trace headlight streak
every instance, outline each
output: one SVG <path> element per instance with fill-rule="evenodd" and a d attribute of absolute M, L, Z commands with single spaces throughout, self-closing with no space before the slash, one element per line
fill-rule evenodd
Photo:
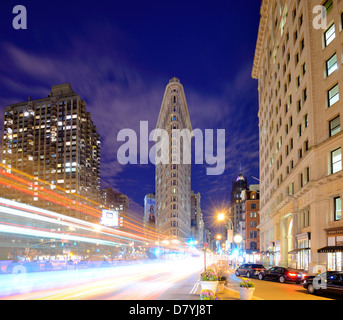
<path fill-rule="evenodd" d="M 126 239 L 128 244 L 133 240 L 143 242 L 145 243 L 147 240 L 146 238 L 140 237 L 134 234 L 130 234 L 120 230 L 117 230 L 101 226 L 100 230 L 96 229 L 97 225 L 92 223 L 67 216 L 46 210 L 14 202 L 6 199 L 0 198 L 0 211 L 10 215 L 15 215 L 21 217 L 44 222 L 48 222 L 54 224 L 72 227 L 85 230 L 89 232 L 95 232 L 99 235 L 103 234 L 109 236 L 114 236 L 118 237 L 122 239 Z"/>
<path fill-rule="evenodd" d="M 6 296 L 3 295 L 4 284 L 0 283 L 0 296 L 7 300 L 80 300 L 84 299 L 115 300 L 137 300 L 158 299 L 165 291 L 181 282 L 193 274 L 198 274 L 202 267 L 202 261 L 198 259 L 186 259 L 186 260 L 167 262 L 167 261 L 133 265 L 123 266 L 106 269 L 62 271 L 50 273 L 36 274 L 27 274 L 22 289 L 16 292 L 9 293 L 7 288 Z M 4 275 L 10 277 L 15 275 Z"/>
<path fill-rule="evenodd" d="M 33 196 L 37 196 L 43 200 L 50 201 L 56 204 L 73 208 L 77 211 L 85 213 L 100 219 L 101 211 L 85 205 L 79 202 L 75 201 L 51 191 L 37 186 L 31 182 L 16 176 L 11 173 L 1 170 L 0 173 L 5 176 L 11 178 L 11 180 L 3 179 L 0 178 L 0 183 L 6 186 L 27 194 L 29 194 Z M 141 226 L 137 226 L 138 222 L 126 216 L 125 223 L 126 227 L 151 239 L 151 241 L 156 240 L 161 236 L 154 232 L 146 229 Z M 38 181 L 62 191 L 66 193 L 66 190 L 57 186 L 44 181 L 25 173 L 13 168 L 11 168 L 1 163 L 0 165 L 7 170 L 10 170 L 30 179 L 34 179 L 34 181 Z M 101 205 L 91 200 L 76 194 L 72 195 L 101 207 Z M 95 212 L 90 212 L 80 208 L 80 206 L 94 211 Z M 21 183 L 13 183 L 12 179 Z M 126 221 L 128 220 L 132 221 L 136 224 Z M 41 193 L 48 193 L 48 196 Z M 63 199 L 63 202 L 59 201 Z"/>

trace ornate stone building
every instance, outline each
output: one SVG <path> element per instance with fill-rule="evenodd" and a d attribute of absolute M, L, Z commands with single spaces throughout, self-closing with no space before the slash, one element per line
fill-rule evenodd
<path fill-rule="evenodd" d="M 343 143 L 342 123 L 343 105 L 341 96 L 343 91 L 342 72 L 342 20 L 343 2 L 335 0 L 322 1 L 314 0 L 290 0 L 284 1 L 262 0 L 260 25 L 258 35 L 252 77 L 258 80 L 259 102 L 260 174 L 260 215 L 261 251 L 265 253 L 263 260 L 265 264 L 289 266 L 314 272 L 319 264 L 329 269 L 342 270 L 343 221 L 341 215 L 343 191 L 342 151 Z M 319 14 L 314 14 L 316 5 L 324 5 L 327 24 L 323 29 L 318 29 L 314 23 Z"/>
<path fill-rule="evenodd" d="M 186 99 L 183 87 L 178 78 L 172 78 L 166 88 L 156 128 L 164 130 L 168 135 L 164 142 L 166 148 L 163 150 L 165 162 L 156 163 L 156 186 L 155 190 L 156 194 L 156 231 L 164 235 L 170 236 L 185 241 L 191 237 L 191 165 L 185 153 L 190 153 L 190 148 L 189 141 L 179 137 L 178 130 L 186 129 L 192 133 L 192 129 Z"/>

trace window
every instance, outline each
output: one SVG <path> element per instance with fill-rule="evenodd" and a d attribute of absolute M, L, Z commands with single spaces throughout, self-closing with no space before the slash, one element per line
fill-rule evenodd
<path fill-rule="evenodd" d="M 328 106 L 330 107 L 334 104 L 339 101 L 339 91 L 338 84 L 336 85 L 328 91 Z"/>
<path fill-rule="evenodd" d="M 303 91 L 303 101 L 304 103 L 307 99 L 307 89 L 306 87 Z"/>
<path fill-rule="evenodd" d="M 326 72 L 327 76 L 330 76 L 333 72 L 337 70 L 338 65 L 337 64 L 337 57 L 336 52 L 331 58 L 327 60 L 326 65 Z"/>
<path fill-rule="evenodd" d="M 298 137 L 301 137 L 303 132 L 302 128 L 302 124 L 299 124 L 298 127 Z"/>
<path fill-rule="evenodd" d="M 337 117 L 330 121 L 329 123 L 330 137 L 331 137 L 340 132 L 340 116 L 337 116 Z"/>
<path fill-rule="evenodd" d="M 332 152 L 331 153 L 331 173 L 334 174 L 342 170 L 342 157 L 341 148 L 339 148 Z"/>
<path fill-rule="evenodd" d="M 336 197 L 335 199 L 334 197 L 334 220 L 337 221 L 341 220 L 342 216 L 341 217 L 342 211 L 342 202 L 340 197 Z"/>
<path fill-rule="evenodd" d="M 305 170 L 304 184 L 306 185 L 310 180 L 310 170 L 308 166 Z"/>
<path fill-rule="evenodd" d="M 335 24 L 332 24 L 324 34 L 324 38 L 325 46 L 326 47 L 334 40 L 336 36 L 335 29 Z"/>
<path fill-rule="evenodd" d="M 327 16 L 332 9 L 333 7 L 333 0 L 328 0 L 322 5 L 325 7 L 326 11 L 326 14 Z"/>
<path fill-rule="evenodd" d="M 304 125 L 306 129 L 308 126 L 308 115 L 307 113 L 304 117 Z"/>

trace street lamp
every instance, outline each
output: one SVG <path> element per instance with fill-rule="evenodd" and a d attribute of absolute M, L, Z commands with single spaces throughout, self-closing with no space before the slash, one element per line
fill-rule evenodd
<path fill-rule="evenodd" d="M 237 247 L 238 247 L 238 246 L 243 240 L 243 238 L 241 234 L 236 234 L 233 238 L 233 240 Z M 236 268 L 236 256 L 235 254 L 235 259 L 234 268 Z M 238 252 L 238 257 L 239 255 L 239 250 Z"/>
<path fill-rule="evenodd" d="M 225 219 L 225 214 L 223 213 L 218 213 L 217 218 L 218 221 L 224 221 Z"/>
<path fill-rule="evenodd" d="M 236 234 L 233 239 L 233 240 L 236 244 L 240 244 L 243 240 L 243 238 L 240 234 Z"/>

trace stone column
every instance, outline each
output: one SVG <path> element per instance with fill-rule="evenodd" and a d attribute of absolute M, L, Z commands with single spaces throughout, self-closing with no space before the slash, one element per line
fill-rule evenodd
<path fill-rule="evenodd" d="M 321 265 L 327 267 L 327 254 L 322 253 L 318 253 L 318 249 L 322 248 L 327 246 L 327 239 L 325 230 L 327 223 L 327 219 L 328 213 L 330 209 L 330 204 L 329 199 L 323 199 L 315 202 L 310 205 L 310 214 L 311 236 L 311 261 L 309 265 L 309 271 L 310 275 L 315 266 Z"/>

